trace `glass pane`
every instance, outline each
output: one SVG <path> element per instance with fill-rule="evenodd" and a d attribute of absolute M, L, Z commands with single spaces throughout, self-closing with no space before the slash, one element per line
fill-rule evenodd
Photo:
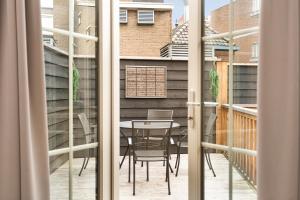
<path fill-rule="evenodd" d="M 41 12 L 42 22 L 42 26 L 48 28 L 56 28 L 65 30 L 69 30 L 69 5 L 69 1 L 67 0 L 40 0 Z"/>
<path fill-rule="evenodd" d="M 53 156 L 49 158 L 50 166 L 50 199 L 53 200 L 69 200 L 69 155 L 67 152 L 66 154 L 62 154 L 57 156 Z"/>
<path fill-rule="evenodd" d="M 229 25 L 228 21 L 229 5 L 230 0 L 215 1 L 209 0 L 204 0 L 205 8 L 204 12 L 205 12 L 205 21 L 206 28 L 203 36 L 207 36 L 216 34 L 221 33 L 228 32 Z M 221 40 L 218 41 L 221 42 Z"/>
<path fill-rule="evenodd" d="M 73 126 L 74 146 L 84 145 L 94 143 L 98 141 L 97 135 L 98 131 L 97 122 L 98 124 L 98 97 L 97 82 L 98 66 L 96 65 L 95 54 L 95 42 L 74 38 L 74 49 L 75 53 L 74 57 L 73 72 Z M 97 148 L 92 148 L 83 150 L 74 153 L 73 168 L 73 180 L 74 182 L 73 187 L 74 199 L 96 199 L 97 183 Z M 77 54 L 78 51 L 82 51 L 80 55 Z M 82 52 L 85 51 L 85 54 Z"/>
<path fill-rule="evenodd" d="M 79 39 L 77 39 L 73 42 L 80 45 L 82 41 L 92 45 L 88 46 L 78 46 L 86 49 L 88 51 L 93 53 L 85 55 L 74 55 L 73 74 L 73 97 L 74 127 L 74 145 L 79 145 L 97 142 L 97 122 L 98 116 L 97 112 L 98 107 L 97 100 L 97 82 L 98 66 L 96 65 L 95 54 L 95 43 L 91 41 L 87 41 Z"/>
<path fill-rule="evenodd" d="M 251 28 L 257 27 L 259 25 L 260 9 L 260 1 L 262 0 L 237 0 L 233 2 L 234 15 L 233 22 L 233 31 L 237 30 Z"/>
<path fill-rule="evenodd" d="M 226 38 L 218 38 L 216 39 L 211 39 L 204 42 L 204 56 L 205 60 L 202 69 L 202 101 L 204 102 L 204 106 L 202 110 L 202 137 L 204 142 L 215 144 L 227 145 L 227 137 L 226 120 L 225 118 L 221 116 L 222 102 L 227 103 L 227 84 L 226 80 L 227 76 L 222 79 L 219 75 L 227 72 L 228 68 L 229 43 Z M 228 154 L 222 151 L 218 151 L 214 149 L 205 148 L 203 149 L 204 195 L 204 199 L 208 200 L 215 199 L 220 199 L 225 200 L 229 199 L 229 167 Z M 209 36 L 225 32 L 227 31 L 222 28 L 228 24 L 228 6 L 229 0 L 216 2 L 217 1 L 205 0 L 205 14 L 206 20 L 204 28 L 204 35 Z M 219 15 L 218 12 L 224 12 L 224 15 Z M 216 82 L 216 78 L 219 78 L 219 83 Z"/>
<path fill-rule="evenodd" d="M 68 147 L 69 145 L 69 105 L 69 75 L 68 66 L 69 58 L 68 53 L 63 51 L 56 47 L 44 41 L 44 49 L 45 71 L 46 83 L 47 105 L 48 119 L 49 141 L 49 150 L 51 150 Z M 68 37 L 62 36 L 64 40 L 68 41 Z"/>
<path fill-rule="evenodd" d="M 50 29 L 53 28 L 64 30 L 69 30 L 69 1 L 67 0 L 40 0 L 41 6 L 41 15 L 42 27 Z M 67 37 L 58 33 L 54 33 L 50 31 L 43 30 L 43 33 L 42 31 L 44 41 L 51 45 L 56 47 L 63 51 L 68 52 L 68 46 L 69 46 L 68 42 Z"/>
<path fill-rule="evenodd" d="M 73 182 L 74 180 L 73 189 L 73 199 L 76 200 L 96 200 L 97 198 L 97 194 L 96 196 L 97 190 L 97 148 L 92 148 L 90 149 L 82 150 L 74 153 L 73 168 Z"/>
<path fill-rule="evenodd" d="M 203 136 L 205 142 L 249 150 L 256 151 L 256 143 L 257 73 L 258 51 L 258 33 L 251 30 L 239 35 L 234 35 L 232 41 L 230 41 L 231 36 L 205 41 L 205 64 L 202 71 L 203 81 L 203 100 L 206 104 L 202 112 Z M 206 199 L 256 199 L 256 157 L 250 154 L 223 151 L 210 149 L 211 150 L 204 149 L 204 153 L 203 158 L 206 165 L 204 168 L 205 178 L 205 195 Z M 205 3 L 206 22 L 205 31 L 206 35 L 233 31 L 243 29 L 253 29 L 258 26 L 259 10 L 253 11 L 252 4 L 258 3 L 254 0 L 237 0 L 218 4 L 208 0 Z M 210 123 L 210 120 L 215 114 L 217 118 L 214 124 Z M 230 16 L 230 2 L 232 3 L 232 16 Z M 217 107 L 212 107 L 211 101 L 217 103 Z M 218 155 L 222 155 L 219 159 L 213 160 Z M 211 167 L 214 171 L 217 177 L 213 177 L 213 173 Z M 212 158 L 210 163 L 208 155 Z M 211 48 L 211 46 L 216 46 L 216 48 Z M 221 164 L 221 159 L 225 162 Z M 224 178 L 222 182 L 221 177 Z M 211 183 L 212 179 L 214 184 Z"/>
<path fill-rule="evenodd" d="M 234 8 L 233 29 L 235 30 L 248 29 L 249 31 L 241 35 L 238 35 L 233 38 L 234 47 L 232 84 L 233 106 L 233 132 L 232 139 L 234 147 L 244 149 L 256 151 L 256 146 L 257 134 L 256 130 L 257 118 L 257 85 L 259 45 L 259 41 L 258 32 L 250 30 L 259 25 L 260 9 L 260 0 L 239 0 L 234 2 Z M 256 177 L 257 173 L 256 164 L 256 158 L 257 157 L 239 153 L 233 153 L 232 163 L 233 169 L 233 199 L 243 200 L 246 199 L 257 199 L 256 192 Z"/>
<path fill-rule="evenodd" d="M 83 34 L 92 36 L 96 36 L 96 19 L 95 10 L 96 12 L 95 6 L 95 2 L 97 1 L 88 0 L 90 1 L 77 1 L 75 2 L 74 21 L 74 30 L 75 32 Z"/>

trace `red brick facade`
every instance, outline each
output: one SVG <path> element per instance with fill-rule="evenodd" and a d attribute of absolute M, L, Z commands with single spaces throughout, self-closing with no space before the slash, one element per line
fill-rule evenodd
<path fill-rule="evenodd" d="M 252 6 L 253 0 L 236 0 L 234 3 L 234 23 L 233 21 L 234 30 L 243 29 L 258 26 L 259 22 L 259 14 L 252 11 Z M 258 42 L 258 34 L 253 34 L 255 35 L 250 35 L 238 38 L 233 41 L 240 49 L 235 53 L 234 60 L 235 63 L 244 63 L 257 62 L 257 59 L 253 58 L 251 54 L 252 50 L 252 45 Z M 211 12 L 210 24 L 213 29 L 219 33 L 228 32 L 229 28 L 229 4 L 215 10 Z"/>

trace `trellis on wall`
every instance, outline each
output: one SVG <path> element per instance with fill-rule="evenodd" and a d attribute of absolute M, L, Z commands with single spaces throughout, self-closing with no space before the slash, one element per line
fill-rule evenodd
<path fill-rule="evenodd" d="M 127 65 L 125 73 L 126 73 L 126 98 L 167 98 L 167 66 L 135 66 Z"/>

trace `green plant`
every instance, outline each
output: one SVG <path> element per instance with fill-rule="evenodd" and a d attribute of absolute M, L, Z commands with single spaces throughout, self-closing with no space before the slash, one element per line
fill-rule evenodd
<path fill-rule="evenodd" d="M 219 91 L 219 77 L 217 71 L 215 67 L 215 63 L 214 62 L 214 66 L 209 72 L 210 87 L 211 93 L 214 99 L 216 99 L 218 95 Z"/>
<path fill-rule="evenodd" d="M 80 74 L 78 69 L 74 63 L 73 66 L 73 101 L 77 101 L 78 100 L 78 96 L 79 84 Z"/>

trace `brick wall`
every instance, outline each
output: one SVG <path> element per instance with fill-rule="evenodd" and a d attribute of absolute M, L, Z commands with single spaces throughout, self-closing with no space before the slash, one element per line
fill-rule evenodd
<path fill-rule="evenodd" d="M 76 32 L 89 35 L 94 36 L 96 35 L 95 30 L 96 32 L 96 22 L 95 11 L 95 7 L 91 6 L 83 6 L 77 5 L 75 11 L 75 20 L 74 25 Z M 80 39 L 75 38 L 74 41 L 75 44 L 74 49 L 74 53 L 80 55 L 95 55 L 95 42 L 86 40 Z M 80 19 L 80 24 L 79 21 L 79 17 Z"/>
<path fill-rule="evenodd" d="M 65 30 L 69 30 L 69 22 L 68 24 L 69 16 L 68 18 L 69 12 L 69 5 L 68 0 L 53 0 L 53 20 L 54 28 L 57 28 Z M 55 42 L 55 46 L 65 51 L 69 50 L 68 49 L 68 37 L 66 36 L 60 35 L 62 34 L 53 33 L 53 38 Z"/>
<path fill-rule="evenodd" d="M 253 15 L 252 10 L 252 0 L 236 0 L 234 4 L 234 30 L 242 29 L 251 27 L 258 26 L 259 20 L 259 15 Z M 258 35 L 256 34 L 233 40 L 234 42 L 240 49 L 235 54 L 234 58 L 234 62 L 239 63 L 243 63 L 254 62 L 251 58 L 251 50 L 252 44 L 258 42 Z M 220 33 L 224 32 L 228 32 L 229 28 L 229 4 L 222 7 L 211 12 L 211 22 L 210 24 L 213 29 Z"/>
<path fill-rule="evenodd" d="M 160 57 L 160 48 L 162 47 L 171 41 L 171 37 L 172 23 L 171 25 L 172 17 L 172 11 L 155 11 L 155 21 L 153 25 L 137 25 L 137 10 L 128 10 L 128 24 L 120 24 L 120 52 L 122 56 L 155 56 Z"/>
<path fill-rule="evenodd" d="M 172 11 L 155 11 L 155 23 L 152 25 L 137 25 L 137 10 L 128 10 L 128 24 L 120 24 L 120 52 L 121 56 L 160 56 L 160 48 L 162 47 L 171 41 L 172 21 Z M 89 26 L 93 26 L 90 29 L 90 35 L 94 35 L 96 22 L 95 15 L 95 6 L 85 6 L 75 5 L 74 22 L 74 27 L 75 31 L 83 34 L 87 34 L 86 30 Z M 54 27 L 68 30 L 68 1 L 64 0 L 54 0 L 53 4 L 54 4 L 53 12 L 54 18 Z M 81 55 L 95 55 L 95 42 L 74 38 L 74 53 Z M 54 39 L 57 47 L 65 51 L 68 51 L 68 37 L 63 35 L 54 33 Z M 81 12 L 81 24 L 78 23 L 78 16 Z"/>

